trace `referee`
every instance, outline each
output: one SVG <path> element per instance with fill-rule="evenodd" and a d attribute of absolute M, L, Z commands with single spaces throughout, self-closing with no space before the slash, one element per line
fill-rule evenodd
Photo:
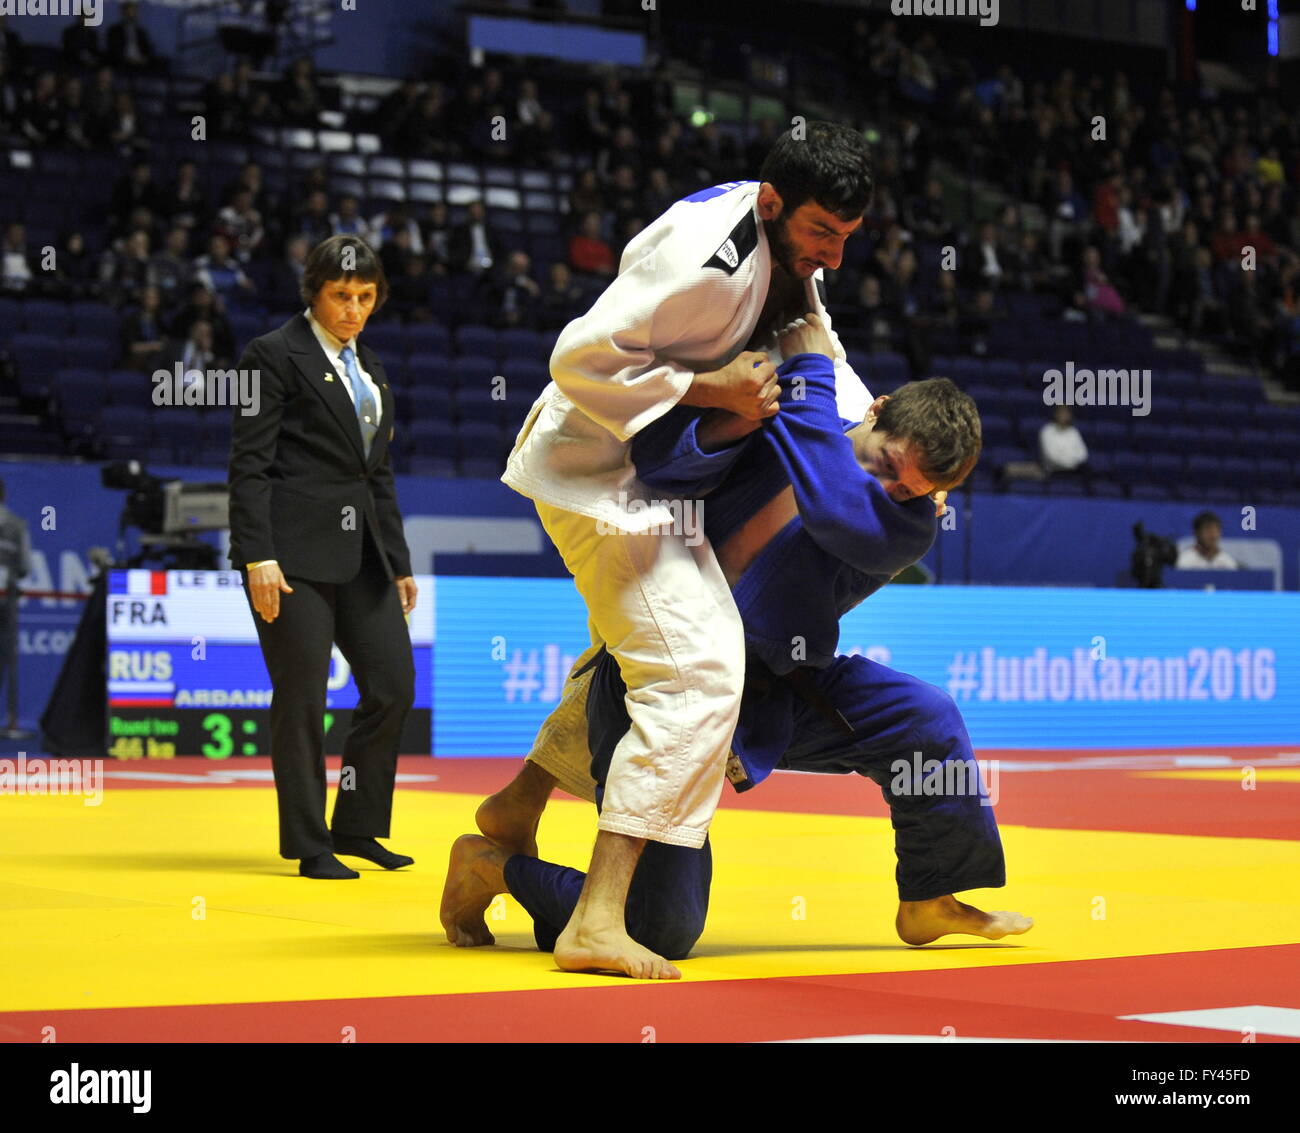
<path fill-rule="evenodd" d="M 271 706 L 271 754 L 279 808 L 280 854 L 298 860 L 301 876 L 326 879 L 359 877 L 334 855 L 361 857 L 390 870 L 414 863 L 412 858 L 391 852 L 375 839 L 389 835 L 398 743 L 413 700 L 414 669 L 406 616 L 416 605 L 416 591 L 389 459 L 395 404 L 379 357 L 357 341 L 369 317 L 383 305 L 389 289 L 379 258 L 363 240 L 342 234 L 321 242 L 309 253 L 300 285 L 306 310 L 249 344 L 238 366 L 260 384 L 260 410 L 248 416 L 235 409 L 229 470 L 231 562 L 240 569 L 274 691 Z M 325 822 L 326 785 L 323 749 L 327 683 L 332 645 L 337 644 L 352 669 L 360 695 L 343 748 L 341 781 L 330 823 Z"/>

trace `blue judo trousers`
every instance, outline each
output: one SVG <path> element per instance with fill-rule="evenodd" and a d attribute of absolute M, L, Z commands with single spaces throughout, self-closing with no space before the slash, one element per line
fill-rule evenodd
<path fill-rule="evenodd" d="M 790 696 L 794 739 L 778 764 L 778 768 L 832 774 L 857 773 L 878 783 L 891 810 L 897 859 L 896 878 L 900 901 L 914 901 L 1005 884 L 1004 858 L 994 815 L 979 775 L 967 730 L 953 699 L 941 689 L 860 656 L 840 657 L 814 675 L 814 682 L 852 727 L 853 734 L 803 698 Z M 671 961 L 687 956 L 705 927 L 712 873 L 711 850 L 708 841 L 700 850 L 648 841 L 633 877 L 626 912 L 627 932 L 637 942 Z M 580 871 L 516 854 L 504 866 L 508 889 L 532 917 L 538 948 L 550 952 L 576 905 L 586 875 Z M 602 653 L 594 669 L 588 701 L 589 738 L 598 804 L 614 747 L 630 724 L 624 701 L 625 688 L 614 658 Z M 755 699 L 768 695 L 748 684 L 741 718 Z M 922 781 L 917 768 L 930 770 Z"/>

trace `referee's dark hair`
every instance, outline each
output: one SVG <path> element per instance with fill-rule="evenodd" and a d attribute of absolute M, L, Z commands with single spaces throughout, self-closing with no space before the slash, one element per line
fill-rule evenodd
<path fill-rule="evenodd" d="M 828 212 L 845 221 L 856 220 L 863 214 L 870 201 L 874 186 L 868 143 L 862 133 L 848 126 L 826 121 L 809 121 L 789 128 L 777 138 L 759 171 L 759 182 L 769 182 L 781 197 L 784 216 L 790 215 L 810 199 Z"/>
<path fill-rule="evenodd" d="M 300 296 L 307 305 L 311 306 L 320 288 L 326 283 L 341 278 L 349 280 L 355 277 L 365 282 L 375 282 L 377 290 L 373 311 L 378 311 L 384 304 L 390 290 L 380 258 L 365 241 L 356 236 L 340 234 L 330 237 L 316 245 L 308 255 L 300 282 Z M 344 269 L 345 255 L 350 248 L 352 254 L 347 258 L 352 266 L 348 269 Z"/>

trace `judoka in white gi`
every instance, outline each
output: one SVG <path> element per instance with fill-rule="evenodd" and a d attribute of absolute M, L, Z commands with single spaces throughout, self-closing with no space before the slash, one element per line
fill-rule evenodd
<path fill-rule="evenodd" d="M 755 181 L 718 185 L 677 202 L 626 246 L 618 275 L 587 312 L 562 330 L 551 358 L 552 382 L 534 404 L 520 432 L 502 481 L 531 499 L 586 603 L 593 654 L 603 644 L 619 664 L 632 725 L 612 756 L 592 863 L 578 904 L 554 951 L 558 967 L 653 976 L 669 965 L 628 937 L 623 919 L 628 887 L 646 839 L 686 847 L 702 847 L 721 792 L 729 744 L 739 713 L 745 654 L 741 622 L 723 574 L 701 530 L 685 530 L 668 506 L 637 480 L 629 455 L 629 440 L 678 404 L 713 408 L 755 421 L 777 412 L 776 333 L 796 315 L 812 308 L 830 324 L 817 284 L 822 269 L 839 267 L 845 240 L 859 227 L 873 187 L 867 145 L 859 132 L 837 124 L 808 121 L 779 137 Z M 585 751 L 584 681 L 570 681 L 565 698 L 544 727 L 531 758 L 568 788 L 572 761 L 560 754 L 576 737 Z M 834 338 L 837 396 L 842 414 L 861 420 L 872 400 Z M 489 836 L 494 823 L 510 828 L 518 793 L 555 785 L 545 772 L 489 801 L 479 819 Z"/>

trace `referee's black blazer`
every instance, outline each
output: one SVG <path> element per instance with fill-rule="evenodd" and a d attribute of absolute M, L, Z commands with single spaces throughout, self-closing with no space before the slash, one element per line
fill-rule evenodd
<path fill-rule="evenodd" d="M 359 343 L 358 361 L 378 386 L 382 402 L 380 423 L 367 460 L 355 408 L 346 386 L 321 348 L 304 314 L 299 313 L 278 329 L 252 340 L 240 360 L 239 369 L 260 371 L 260 411 L 248 416 L 235 408 L 228 480 L 230 491 L 230 559 L 235 568 L 266 559 L 277 559 L 283 574 L 326 583 L 350 582 L 360 569 L 365 528 L 371 532 L 390 578 L 412 574 L 387 446 L 393 437 L 394 401 L 384 369 L 373 351 Z"/>

